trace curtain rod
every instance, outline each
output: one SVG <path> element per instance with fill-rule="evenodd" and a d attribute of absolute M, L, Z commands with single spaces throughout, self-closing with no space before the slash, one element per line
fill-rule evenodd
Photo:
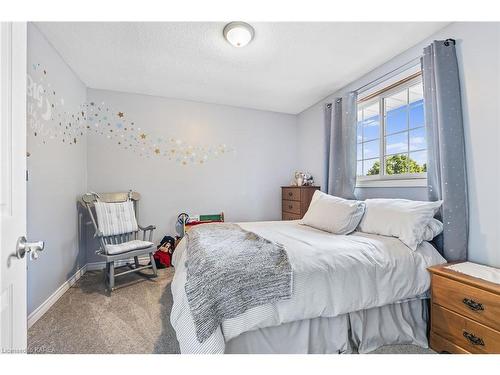
<path fill-rule="evenodd" d="M 385 78 L 390 75 L 394 74 L 400 70 L 404 70 L 403 68 L 407 67 L 407 65 L 409 69 L 414 64 L 421 59 L 421 56 L 418 56 L 388 72 L 365 84 L 361 86 L 354 90 L 349 91 L 354 91 L 358 93 L 358 94 L 367 90 L 372 87 L 377 83 Z M 452 38 L 449 38 L 444 41 L 444 44 L 448 47 L 451 43 L 454 47 L 456 44 L 456 40 Z M 327 103 L 327 107 L 331 109 L 331 103 Z"/>
<path fill-rule="evenodd" d="M 384 78 L 392 74 L 406 66 L 414 63 L 419 60 L 420 60 L 421 56 L 419 56 L 415 58 L 396 68 L 380 77 L 377 78 L 360 87 L 352 91 L 361 92 L 364 88 L 366 92 L 367 87 Z M 451 45 L 449 44 L 456 45 L 456 43 L 455 39 L 449 38 L 444 41 L 444 45 L 448 46 Z"/>
<path fill-rule="evenodd" d="M 414 58 L 411 60 L 384 74 L 371 81 L 352 91 L 355 91 L 359 93 L 367 90 L 372 87 L 377 83 L 382 80 L 388 76 L 392 75 L 406 67 L 410 68 L 412 66 L 418 61 L 420 61 L 421 56 L 417 56 L 419 57 Z"/>
<path fill-rule="evenodd" d="M 364 102 L 368 101 L 393 88 L 412 80 L 417 77 L 422 75 L 422 74 L 421 70 L 417 72 L 412 74 L 389 85 L 366 96 L 361 99 L 358 100 L 358 103 Z"/>
<path fill-rule="evenodd" d="M 401 70 L 407 66 L 409 68 L 415 64 L 416 62 L 420 60 L 421 56 L 418 56 L 409 61 L 386 73 L 361 86 L 354 90 L 350 90 L 348 91 L 353 91 L 358 93 L 358 94 L 365 91 L 374 86 L 388 76 L 389 76 L 400 70 Z M 328 103 L 326 104 L 327 108 L 331 108 L 332 104 Z M 337 102 L 340 99 L 336 99 Z"/>

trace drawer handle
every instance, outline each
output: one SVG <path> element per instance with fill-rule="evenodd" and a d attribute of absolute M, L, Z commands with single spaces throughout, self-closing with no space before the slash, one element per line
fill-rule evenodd
<path fill-rule="evenodd" d="M 481 338 L 477 337 L 471 333 L 470 333 L 464 330 L 463 335 L 471 344 L 476 345 L 483 346 L 485 345 L 483 340 Z"/>
<path fill-rule="evenodd" d="M 473 311 L 484 311 L 484 308 L 482 304 L 468 298 L 464 298 L 462 302 Z"/>
<path fill-rule="evenodd" d="M 292 205 L 288 205 L 288 208 L 291 209 L 294 207 Z"/>
<path fill-rule="evenodd" d="M 293 192 L 288 192 L 288 194 L 290 197 L 293 196 Z"/>

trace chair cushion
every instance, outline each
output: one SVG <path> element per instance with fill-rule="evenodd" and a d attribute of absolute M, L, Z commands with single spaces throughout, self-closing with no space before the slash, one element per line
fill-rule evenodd
<path fill-rule="evenodd" d="M 98 226 L 104 236 L 124 234 L 138 231 L 138 226 L 135 214 L 133 202 L 129 200 L 129 201 L 113 203 L 97 201 L 95 204 Z"/>
<path fill-rule="evenodd" d="M 109 244 L 105 246 L 108 255 L 114 255 L 123 253 L 136 250 L 145 249 L 155 245 L 151 241 L 134 240 L 133 240 L 119 244 Z"/>

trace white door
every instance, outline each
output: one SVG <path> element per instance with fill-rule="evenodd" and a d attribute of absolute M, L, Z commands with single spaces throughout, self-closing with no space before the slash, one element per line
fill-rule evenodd
<path fill-rule="evenodd" d="M 26 235 L 26 71 L 27 27 L 26 23 L 18 23 L 0 22 L 0 119 L 1 123 L 0 140 L 0 160 L 1 164 L 0 189 L 0 242 L 1 246 L 0 251 L 0 302 L 1 306 L 0 345 L 2 353 L 26 352 L 27 342 L 27 319 L 26 266 L 27 256 L 20 259 L 16 256 L 16 247 L 19 237 Z"/>

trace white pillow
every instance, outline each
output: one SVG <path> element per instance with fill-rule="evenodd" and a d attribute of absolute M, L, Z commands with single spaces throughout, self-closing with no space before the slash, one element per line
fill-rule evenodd
<path fill-rule="evenodd" d="M 425 241 L 431 241 L 443 231 L 443 223 L 436 219 L 432 219 L 426 227 L 424 232 L 423 239 Z"/>
<path fill-rule="evenodd" d="M 318 190 L 314 193 L 308 210 L 300 223 L 314 228 L 341 235 L 349 234 L 355 230 L 359 223 L 363 214 L 365 205 L 363 201 L 348 200 L 323 193 Z"/>
<path fill-rule="evenodd" d="M 430 202 L 406 200 L 404 199 L 366 199 L 366 204 L 365 213 L 359 225 L 359 230 L 363 232 L 383 235 L 397 237 L 411 249 L 415 251 L 417 247 L 424 239 L 424 233 L 426 228 L 442 204 L 442 201 Z"/>

